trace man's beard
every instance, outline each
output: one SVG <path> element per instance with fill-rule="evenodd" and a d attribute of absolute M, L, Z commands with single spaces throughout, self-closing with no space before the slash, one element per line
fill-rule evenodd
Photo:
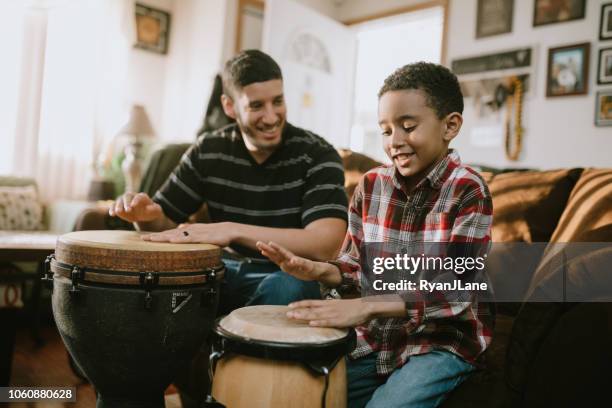
<path fill-rule="evenodd" d="M 260 150 L 265 151 L 275 151 L 280 144 L 280 142 L 273 144 L 262 144 L 257 141 L 256 137 L 255 132 L 260 132 L 257 128 L 245 125 L 241 118 L 237 116 L 236 121 L 240 130 L 244 137 L 248 138 L 249 143 L 256 147 Z M 284 129 L 286 122 L 282 119 L 278 124 L 270 127 L 279 126 L 279 130 L 281 134 L 281 141 L 282 139 L 282 133 Z"/>

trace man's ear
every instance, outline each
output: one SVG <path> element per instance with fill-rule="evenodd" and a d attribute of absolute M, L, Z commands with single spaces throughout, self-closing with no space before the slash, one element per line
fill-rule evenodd
<path fill-rule="evenodd" d="M 453 112 L 448 115 L 445 119 L 446 129 L 444 133 L 443 137 L 446 142 L 449 142 L 457 136 L 461 128 L 463 122 L 463 118 L 461 114 L 457 112 Z"/>
<path fill-rule="evenodd" d="M 236 119 L 236 114 L 234 106 L 234 102 L 232 98 L 226 94 L 222 94 L 221 97 L 221 103 L 224 111 L 227 116 L 233 119 Z"/>

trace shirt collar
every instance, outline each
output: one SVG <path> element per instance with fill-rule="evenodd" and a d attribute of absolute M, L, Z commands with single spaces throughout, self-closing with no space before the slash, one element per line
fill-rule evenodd
<path fill-rule="evenodd" d="M 448 149 L 447 155 L 437 164 L 431 170 L 424 179 L 419 182 L 415 189 L 416 190 L 424 188 L 427 182 L 433 189 L 439 189 L 449 176 L 454 169 L 461 164 L 461 161 L 458 152 L 454 149 Z M 394 166 L 392 166 L 393 172 L 392 181 L 395 187 L 401 190 L 404 190 L 403 184 L 401 180 L 402 177 Z"/>

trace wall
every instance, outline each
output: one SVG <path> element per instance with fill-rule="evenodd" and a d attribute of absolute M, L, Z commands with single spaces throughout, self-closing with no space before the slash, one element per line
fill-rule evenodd
<path fill-rule="evenodd" d="M 480 40 L 474 40 L 477 0 L 455 0 L 450 3 L 448 50 L 449 61 L 456 58 L 527 46 L 535 46 L 535 85 L 532 94 L 524 104 L 524 123 L 525 133 L 524 152 L 519 162 L 511 162 L 504 158 L 502 147 L 473 147 L 469 141 L 469 135 L 476 122 L 473 106 L 465 106 L 465 124 L 461 137 L 455 144 L 466 161 L 499 166 L 513 166 L 547 168 L 578 166 L 612 166 L 610 155 L 612 148 L 612 128 L 594 126 L 597 60 L 598 49 L 604 44 L 598 41 L 599 18 L 602 1 L 587 1 L 586 19 L 532 28 L 533 12 L 533 1 L 515 1 L 513 32 Z M 545 98 L 545 88 L 548 48 L 590 41 L 589 88 L 588 95 L 551 98 Z M 498 122 L 503 121 L 503 115 Z"/>
<path fill-rule="evenodd" d="M 214 77 L 222 65 L 222 58 L 224 46 L 224 35 L 226 28 L 226 0 L 181 0 L 175 3 L 174 26 L 171 38 L 171 49 L 168 57 L 163 106 L 163 123 L 161 137 L 164 141 L 170 142 L 195 140 L 195 135 L 201 124 L 212 87 Z"/>
<path fill-rule="evenodd" d="M 447 47 L 447 62 L 457 58 L 490 53 L 527 46 L 534 46 L 536 52 L 534 90 L 524 105 L 523 126 L 525 130 L 523 154 L 517 163 L 506 160 L 501 145 L 493 147 L 475 147 L 470 142 L 471 131 L 478 125 L 476 116 L 468 99 L 464 113 L 465 123 L 460 137 L 453 142 L 466 162 L 479 163 L 495 166 L 553 168 L 576 166 L 612 166 L 610 155 L 612 148 L 612 127 L 594 127 L 595 95 L 598 88 L 595 79 L 598 49 L 604 45 L 609 46 L 611 42 L 598 42 L 600 11 L 603 0 L 587 1 L 586 19 L 532 28 L 533 10 L 533 1 L 515 0 L 513 33 L 475 40 L 475 31 L 477 0 L 450 0 Z M 589 93 L 585 96 L 560 97 L 551 99 L 545 97 L 545 86 L 548 48 L 587 41 L 591 43 L 589 82 Z M 374 2 L 363 0 L 344 0 L 338 14 L 342 22 L 395 9 L 420 2 L 407 0 L 381 0 Z M 496 121 L 498 127 L 503 122 L 503 114 Z"/>
<path fill-rule="evenodd" d="M 163 105 L 165 90 L 164 84 L 166 79 L 166 75 L 169 56 L 154 53 L 149 51 L 133 48 L 130 53 L 129 67 L 127 83 L 129 87 L 127 94 L 128 96 L 127 104 L 140 104 L 144 105 L 151 120 L 155 131 L 159 135 L 162 129 L 163 117 Z M 142 4 L 171 13 L 170 31 L 172 36 L 175 25 L 174 12 L 175 0 L 142 0 Z M 174 41 L 170 41 L 170 53 L 174 45 Z M 129 108 L 126 105 L 126 115 Z"/>

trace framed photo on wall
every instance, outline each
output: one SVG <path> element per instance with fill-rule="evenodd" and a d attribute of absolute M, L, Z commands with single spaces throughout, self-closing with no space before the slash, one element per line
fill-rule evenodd
<path fill-rule="evenodd" d="M 534 0 L 533 26 L 537 26 L 564 22 L 581 19 L 585 18 L 586 0 Z"/>
<path fill-rule="evenodd" d="M 170 29 L 170 13 L 138 3 L 135 6 L 136 32 L 136 42 L 135 47 L 161 54 L 166 54 L 168 50 L 168 44 Z"/>
<path fill-rule="evenodd" d="M 612 84 L 612 47 L 601 49 L 599 51 L 598 65 L 597 76 L 597 80 L 598 84 Z"/>
<path fill-rule="evenodd" d="M 600 40 L 608 40 L 612 39 L 612 3 L 602 4 L 601 11 L 599 36 Z"/>
<path fill-rule="evenodd" d="M 595 122 L 595 126 L 612 126 L 612 89 L 606 90 L 597 92 L 596 97 Z"/>
<path fill-rule="evenodd" d="M 588 90 L 589 55 L 590 43 L 577 44 L 549 49 L 548 56 L 547 78 L 546 85 L 546 96 L 550 97 L 587 94 Z"/>
<path fill-rule="evenodd" d="M 478 0 L 477 13 L 476 38 L 481 38 L 512 32 L 514 0 Z"/>

